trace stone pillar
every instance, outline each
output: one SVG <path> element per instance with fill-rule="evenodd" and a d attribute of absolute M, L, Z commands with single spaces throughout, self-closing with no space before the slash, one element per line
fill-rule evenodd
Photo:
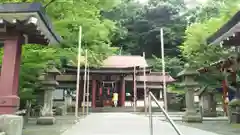
<path fill-rule="evenodd" d="M 65 108 L 64 108 L 67 115 L 67 112 L 71 110 L 72 104 L 72 96 L 68 94 L 66 94 L 64 99 L 65 103 Z"/>
<path fill-rule="evenodd" d="M 92 108 L 95 108 L 96 106 L 96 80 L 92 78 Z"/>
<path fill-rule="evenodd" d="M 49 88 L 45 88 L 44 93 L 44 104 L 42 112 L 43 117 L 44 116 L 53 116 L 53 110 L 52 112 L 53 104 L 53 94 L 52 94 L 54 90 L 54 87 L 53 89 Z"/>
<path fill-rule="evenodd" d="M 121 106 L 125 106 L 125 81 L 123 76 L 122 75 L 120 79 L 121 83 L 121 86 L 122 84 L 121 89 L 121 98 L 120 103 L 121 101 Z"/>
<path fill-rule="evenodd" d="M 67 108 L 71 106 L 72 104 L 72 94 L 71 90 L 65 90 L 65 93 L 64 97 L 65 103 Z"/>
<path fill-rule="evenodd" d="M 216 103 L 215 98 L 213 93 L 208 93 L 207 91 L 207 93 L 202 95 L 200 101 L 202 105 L 202 116 L 205 117 L 217 117 L 216 107 Z"/>
<path fill-rule="evenodd" d="M 199 73 L 197 71 L 191 68 L 190 67 L 187 63 L 184 70 L 178 74 L 179 77 L 183 77 L 183 79 L 182 86 L 185 87 L 186 91 L 185 95 L 186 105 L 186 110 L 184 116 L 182 118 L 183 121 L 188 122 L 202 122 L 202 117 L 200 113 L 198 113 L 195 107 L 194 102 L 194 89 L 198 84 L 198 83 L 194 81 L 194 77 Z"/>
<path fill-rule="evenodd" d="M 18 96 L 19 78 L 20 61 L 21 55 L 21 46 L 22 36 L 18 35 L 11 35 L 13 36 L 5 37 L 0 37 L 4 42 L 4 51 L 2 63 L 1 72 L 0 91 L 0 114 L 14 114 L 18 108 L 20 100 Z"/>
<path fill-rule="evenodd" d="M 43 87 L 42 87 L 44 91 L 44 105 L 41 111 L 41 118 L 40 116 L 37 120 L 37 124 L 42 125 L 51 125 L 55 123 L 55 119 L 53 115 L 53 109 L 52 111 L 53 105 L 53 92 L 58 84 L 58 82 L 56 80 L 56 75 L 60 74 L 58 70 L 54 67 L 51 67 L 44 76 L 43 79 L 42 83 Z"/>

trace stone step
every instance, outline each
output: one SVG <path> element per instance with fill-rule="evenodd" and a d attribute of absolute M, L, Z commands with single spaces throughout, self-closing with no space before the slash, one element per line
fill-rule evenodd
<path fill-rule="evenodd" d="M 228 117 L 203 117 L 203 121 L 228 121 Z M 170 118 L 175 121 L 182 121 L 182 116 L 171 116 L 170 114 Z M 166 117 L 164 116 L 153 116 L 154 119 L 162 120 L 163 121 L 167 121 Z"/>
<path fill-rule="evenodd" d="M 89 109 L 93 112 L 134 112 L 134 111 L 133 107 L 115 107 L 117 108 L 113 107 L 99 107 L 95 108 L 91 108 Z M 136 112 L 144 112 L 144 107 L 138 107 L 137 109 L 136 107 Z M 152 108 L 152 111 L 156 112 L 160 112 L 160 109 L 158 108 Z"/>
<path fill-rule="evenodd" d="M 118 108 L 112 107 L 101 107 L 97 108 L 91 108 L 91 111 L 94 112 L 133 112 L 134 111 L 132 107 L 116 107 Z M 135 110 L 140 112 L 142 109 L 140 108 L 138 108 Z"/>

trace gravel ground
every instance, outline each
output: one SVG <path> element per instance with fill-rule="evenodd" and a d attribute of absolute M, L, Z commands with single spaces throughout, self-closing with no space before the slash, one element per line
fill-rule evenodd
<path fill-rule="evenodd" d="M 40 125 L 36 125 L 36 119 L 30 119 L 28 123 L 25 126 L 23 130 L 23 134 L 21 135 L 59 135 L 67 129 L 72 127 L 75 123 L 75 119 L 74 115 L 68 115 L 64 116 L 57 116 L 56 119 L 56 124 L 52 125 L 45 125 L 47 126 Z"/>
<path fill-rule="evenodd" d="M 218 134 L 227 135 L 240 135 L 240 124 L 236 125 L 237 124 L 232 125 L 230 124 L 226 121 L 205 121 L 202 123 L 185 123 L 178 121 L 175 122 L 178 124 L 183 125 L 196 128 L 201 129 L 207 131 L 213 132 Z"/>

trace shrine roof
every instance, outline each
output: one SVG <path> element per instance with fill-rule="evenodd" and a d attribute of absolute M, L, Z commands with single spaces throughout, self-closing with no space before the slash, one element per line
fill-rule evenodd
<path fill-rule="evenodd" d="M 61 37 L 57 35 L 53 29 L 52 23 L 51 22 L 48 16 L 46 15 L 45 10 L 41 3 L 35 2 L 33 3 L 8 3 L 0 4 L 0 12 L 1 20 L 0 22 L 2 26 L 5 22 L 6 27 L 10 27 L 13 25 L 17 25 L 16 29 L 26 35 L 31 36 L 30 38 L 29 36 L 30 43 L 35 42 L 31 40 L 47 40 L 48 41 L 43 43 L 47 43 L 56 44 L 61 41 Z M 34 41 L 39 44 L 39 41 L 38 42 Z M 33 38 L 34 35 L 34 39 Z"/>
<path fill-rule="evenodd" d="M 104 60 L 102 66 L 98 68 L 90 68 L 90 73 L 99 74 L 120 74 L 133 74 L 134 72 L 134 66 L 136 69 L 136 73 L 143 73 L 144 67 L 146 68 L 146 72 L 149 73 L 152 67 L 149 67 L 144 57 L 140 56 L 110 56 Z M 64 67 L 66 73 L 76 73 L 77 70 L 76 66 L 70 66 L 68 65 Z M 79 71 L 84 73 L 84 68 L 81 68 Z"/>
<path fill-rule="evenodd" d="M 116 67 L 115 68 L 109 67 L 101 67 L 97 68 L 90 68 L 89 70 L 89 74 L 125 74 L 125 75 L 129 74 L 129 75 L 134 73 L 134 68 L 135 67 L 118 67 L 120 68 Z M 66 66 L 64 67 L 65 73 L 70 74 L 76 74 L 77 72 L 77 67 L 75 66 Z M 143 68 L 137 67 L 136 66 L 135 72 L 137 73 L 139 73 L 143 72 Z M 146 70 L 147 73 L 149 73 L 151 69 L 151 67 L 147 67 Z M 80 68 L 80 73 L 83 74 L 84 72 L 84 67 L 82 68 Z"/>
<path fill-rule="evenodd" d="M 109 56 L 108 58 L 103 61 L 103 67 L 114 68 L 121 68 L 132 67 L 136 66 L 141 67 L 148 67 L 148 65 L 144 57 L 140 56 Z"/>
<path fill-rule="evenodd" d="M 212 88 L 212 89 L 207 87 L 210 87 L 208 86 L 204 86 L 200 88 L 196 90 L 195 89 L 195 94 L 199 96 L 202 96 L 205 92 L 205 94 L 208 93 L 210 93 L 208 94 L 216 92 L 216 90 Z"/>
<path fill-rule="evenodd" d="M 238 12 L 226 23 L 219 29 L 207 39 L 207 43 L 210 44 L 220 44 L 224 41 L 226 41 L 230 44 L 227 45 L 238 45 L 234 43 L 238 40 L 237 39 L 235 36 L 239 36 L 240 28 L 240 11 Z M 231 40 L 230 42 L 228 41 Z"/>
<path fill-rule="evenodd" d="M 202 67 L 196 70 L 200 73 L 205 73 L 207 72 L 216 70 L 223 71 L 223 69 L 227 69 L 227 72 L 232 72 L 231 68 L 230 70 L 231 67 L 234 63 L 235 59 L 238 61 L 240 61 L 240 59 L 233 56 L 228 57 L 227 59 L 223 59 L 212 63 L 208 66 Z"/>

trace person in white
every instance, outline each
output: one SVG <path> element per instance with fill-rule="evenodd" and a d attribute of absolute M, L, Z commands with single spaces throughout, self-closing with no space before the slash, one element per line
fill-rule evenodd
<path fill-rule="evenodd" d="M 114 91 L 112 100 L 114 104 L 114 107 L 117 107 L 118 103 L 118 93 L 115 91 Z"/>

